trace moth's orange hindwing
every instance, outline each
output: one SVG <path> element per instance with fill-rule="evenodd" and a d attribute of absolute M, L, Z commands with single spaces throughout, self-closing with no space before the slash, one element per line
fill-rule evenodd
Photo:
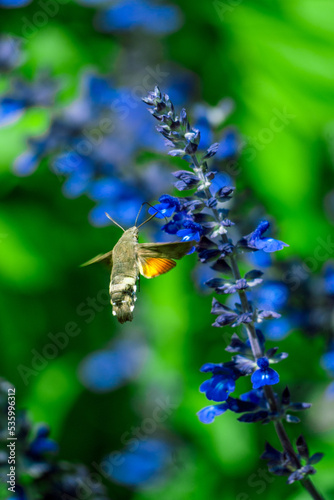
<path fill-rule="evenodd" d="M 147 278 L 151 278 L 156 277 L 169 271 L 174 268 L 176 264 L 173 260 L 164 258 L 149 258 L 144 259 L 142 257 L 139 261 L 139 266 L 140 272 L 143 276 Z"/>

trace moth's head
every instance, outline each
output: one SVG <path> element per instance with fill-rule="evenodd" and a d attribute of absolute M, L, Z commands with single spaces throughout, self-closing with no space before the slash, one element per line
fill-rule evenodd
<path fill-rule="evenodd" d="M 138 227 L 134 226 L 125 231 L 125 234 L 128 234 L 133 236 L 137 238 L 138 238 L 138 234 L 139 232 Z"/>

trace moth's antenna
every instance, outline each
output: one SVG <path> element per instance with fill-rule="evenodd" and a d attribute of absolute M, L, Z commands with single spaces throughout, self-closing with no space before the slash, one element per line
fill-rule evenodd
<path fill-rule="evenodd" d="M 156 215 L 159 211 L 157 211 L 152 215 L 145 221 L 137 227 L 138 229 L 145 224 L 155 217 Z"/>
<path fill-rule="evenodd" d="M 162 212 L 160 210 L 156 209 L 156 207 L 152 205 L 148 202 L 143 202 L 141 205 L 141 206 L 137 215 L 135 223 L 135 227 L 136 227 L 139 216 L 141 212 L 142 208 L 145 204 L 149 206 L 155 210 L 156 210 L 155 216 L 158 212 L 159 213 L 162 215 Z M 167 223 L 168 221 L 168 220 L 164 215 L 164 217 Z M 145 223 L 151 220 L 151 218 L 145 222 Z M 144 223 L 143 224 L 140 225 L 143 225 Z M 139 225 L 138 227 L 140 227 Z"/>
<path fill-rule="evenodd" d="M 117 226 L 123 230 L 123 232 L 125 232 L 124 228 L 114 220 L 112 218 L 109 214 L 105 212 L 105 214 L 109 220 L 110 220 Z"/>
<path fill-rule="evenodd" d="M 147 202 L 143 202 L 141 205 L 136 218 L 135 223 L 135 227 L 137 224 L 137 222 L 140 214 L 143 207 Z"/>

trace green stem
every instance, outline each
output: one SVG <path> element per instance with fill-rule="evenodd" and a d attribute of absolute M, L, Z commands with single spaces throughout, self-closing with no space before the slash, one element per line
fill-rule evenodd
<path fill-rule="evenodd" d="M 299 469 L 302 465 L 295 451 L 281 420 L 274 420 L 275 429 L 283 449 L 288 453 L 295 466 Z M 246 325 L 247 334 L 255 361 L 264 355 L 264 354 L 257 337 L 254 322 Z M 269 386 L 264 386 L 264 392 L 271 411 L 275 414 L 279 410 L 273 389 Z M 314 500 L 324 500 L 324 498 L 317 490 L 310 479 L 307 478 L 300 482 Z M 244 290 L 239 290 L 238 292 L 243 312 L 246 313 L 251 312 L 251 307 Z M 228 259 L 233 273 L 234 279 L 238 280 L 242 278 L 235 256 L 230 256 Z M 206 182 L 202 167 L 199 162 L 195 154 L 192 157 L 194 165 L 202 182 Z M 217 209 L 213 208 L 211 210 L 217 223 L 221 223 Z M 208 200 L 212 197 L 208 187 L 203 189 Z M 229 242 L 228 238 L 226 234 L 222 234 L 221 237 L 224 244 Z"/>

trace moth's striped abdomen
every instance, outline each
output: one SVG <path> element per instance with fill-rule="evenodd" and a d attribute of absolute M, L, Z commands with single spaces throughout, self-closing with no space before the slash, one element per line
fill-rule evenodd
<path fill-rule="evenodd" d="M 113 307 L 113 315 L 117 316 L 118 321 L 121 323 L 128 321 L 132 321 L 133 317 L 134 304 L 136 299 L 136 287 L 135 282 L 137 281 L 133 278 L 119 276 L 118 278 L 119 283 L 116 283 L 113 281 L 110 282 L 110 291 L 111 303 Z"/>

